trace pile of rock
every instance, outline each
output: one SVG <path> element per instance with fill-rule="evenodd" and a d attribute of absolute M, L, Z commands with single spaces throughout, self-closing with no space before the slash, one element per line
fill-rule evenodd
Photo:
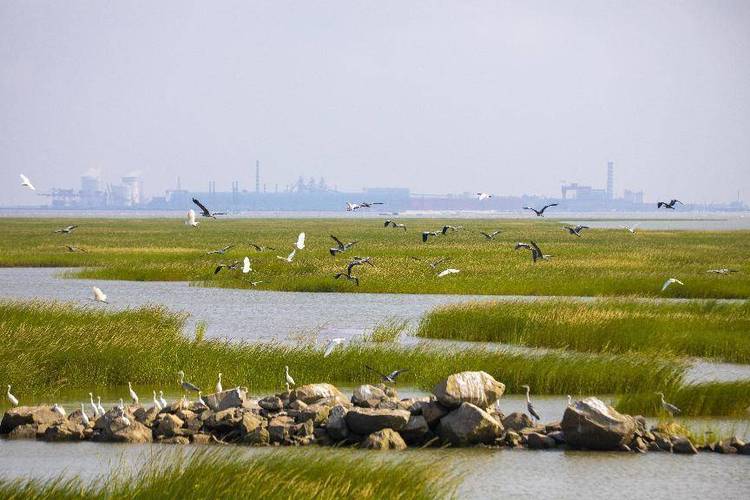
<path fill-rule="evenodd" d="M 156 442 L 178 444 L 234 443 L 252 445 L 353 445 L 371 449 L 404 449 L 408 446 L 524 446 L 531 449 L 549 449 L 561 447 L 594 450 L 653 451 L 660 450 L 678 453 L 696 453 L 697 449 L 689 440 L 662 428 L 647 430 L 645 418 L 622 415 L 596 398 L 589 398 L 567 407 L 560 423 L 536 425 L 523 413 L 514 413 L 504 416 L 496 407 L 506 388 L 486 372 L 462 372 L 450 376 L 435 387 L 433 396 L 400 400 L 394 387 L 365 385 L 356 388 L 350 399 L 331 384 L 312 384 L 260 399 L 250 399 L 243 389 L 232 389 L 204 397 L 206 404 L 177 402 L 160 410 L 154 407 L 127 406 L 122 413 L 114 409 L 85 425 L 80 409 L 66 418 L 46 407 L 18 407 L 7 411 L 0 424 L 0 433 L 10 438 L 33 438 L 50 441 Z M 718 443 L 710 449 L 724 453 L 750 454 L 750 446 L 736 439 L 727 443 Z"/>

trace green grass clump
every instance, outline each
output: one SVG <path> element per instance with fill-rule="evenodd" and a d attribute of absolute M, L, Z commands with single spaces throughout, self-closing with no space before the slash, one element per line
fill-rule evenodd
<path fill-rule="evenodd" d="M 71 275 L 88 278 L 156 281 L 189 281 L 209 286 L 240 288 L 252 288 L 251 281 L 264 281 L 257 288 L 286 291 L 396 293 L 627 296 L 714 298 L 750 298 L 750 231 L 640 231 L 635 235 L 619 229 L 590 229 L 579 239 L 562 231 L 560 222 L 553 220 L 461 220 L 464 229 L 421 242 L 420 231 L 438 229 L 450 219 L 401 219 L 409 227 L 406 232 L 383 227 L 381 219 L 243 219 L 203 220 L 198 228 L 190 228 L 177 219 L 88 219 L 82 220 L 6 218 L 0 220 L 0 267 L 80 267 Z M 333 278 L 353 255 L 372 256 L 375 267 L 364 266 L 353 271 L 360 279 L 360 286 Z M 513 251 L 515 241 L 535 240 L 545 252 L 554 255 L 550 260 L 533 264 L 527 251 Z M 251 274 L 224 271 L 213 275 L 216 264 L 242 260 L 247 254 L 253 261 Z M 352 250 L 332 258 L 328 251 L 332 244 L 331 233 L 345 240 L 360 240 Z M 301 230 L 307 233 L 306 246 L 290 264 L 277 259 L 275 255 L 287 255 Z M 460 269 L 460 273 L 442 278 L 427 263 L 442 258 L 447 259 L 442 266 Z M 81 226 L 70 235 L 53 234 L 54 228 L 77 222 Z M 686 284 L 659 292 L 664 279 L 675 276 Z M 707 274 L 705 270 L 731 266 L 740 272 L 725 276 Z M 206 251 L 234 244 L 226 255 L 206 255 Z M 478 231 L 503 230 L 493 241 L 487 241 Z M 274 247 L 275 251 L 257 252 L 249 246 L 251 242 Z M 87 252 L 67 252 L 65 244 L 83 247 Z"/>
<path fill-rule="evenodd" d="M 496 342 L 537 347 L 570 349 L 575 351 L 620 353 L 632 351 L 713 358 L 727 362 L 750 363 L 750 303 L 718 303 L 714 301 L 692 301 L 680 303 L 659 303 L 629 299 L 609 299 L 584 302 L 557 300 L 549 301 L 474 303 L 443 306 L 426 314 L 422 320 L 416 335 L 427 338 Z"/>
<path fill-rule="evenodd" d="M 736 382 L 714 382 L 684 385 L 664 391 L 666 401 L 675 405 L 682 410 L 681 416 L 721 416 L 750 417 L 750 381 L 740 381 Z M 632 414 L 653 415 L 667 415 L 661 405 L 660 397 L 652 392 L 645 392 L 625 395 L 618 400 L 616 407 L 619 411 Z"/>
<path fill-rule="evenodd" d="M 345 450 L 327 450 L 323 453 L 310 450 L 277 451 L 250 457 L 244 456 L 238 451 L 198 450 L 190 456 L 179 453 L 158 453 L 137 473 L 120 473 L 87 483 L 79 479 L 57 478 L 49 481 L 31 480 L 0 480 L 0 497 L 10 499 L 163 499 L 254 498 L 274 499 L 309 498 L 337 500 L 343 498 L 383 499 L 413 499 L 454 498 L 458 479 L 425 460 L 407 459 L 405 455 L 397 458 Z"/>
<path fill-rule="evenodd" d="M 225 386 L 244 385 L 255 391 L 284 389 L 284 366 L 288 365 L 298 385 L 322 382 L 345 385 L 376 382 L 364 364 L 386 372 L 399 368 L 409 368 L 399 380 L 400 384 L 430 390 L 443 378 L 452 373 L 469 370 L 484 370 L 507 385 L 509 392 L 519 391 L 522 384 L 530 384 L 536 394 L 592 394 L 641 392 L 655 384 L 668 388 L 676 387 L 682 380 L 685 366 L 679 363 L 638 355 L 616 355 L 552 354 L 538 356 L 477 348 L 454 351 L 427 346 L 407 347 L 391 343 L 348 343 L 324 358 L 322 346 L 269 343 L 237 343 L 214 339 L 197 342 L 182 335 L 185 317 L 157 307 L 111 312 L 52 302 L 0 302 L 0 359 L 13 361 L 0 364 L 0 381 L 12 384 L 18 395 L 46 395 L 67 389 L 123 386 L 129 382 L 148 389 L 177 387 L 176 372 L 184 369 L 190 381 L 204 387 L 212 387 L 217 373 L 223 372 Z"/>
<path fill-rule="evenodd" d="M 379 342 L 392 343 L 397 341 L 402 333 L 407 329 L 409 323 L 407 319 L 388 318 L 374 327 L 371 332 L 366 333 L 364 336 L 364 341 L 369 342 Z"/>

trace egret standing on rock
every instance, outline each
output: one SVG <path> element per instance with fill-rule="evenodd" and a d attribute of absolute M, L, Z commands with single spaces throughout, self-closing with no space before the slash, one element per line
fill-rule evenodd
<path fill-rule="evenodd" d="M 64 417 L 66 416 L 66 412 L 64 408 L 56 403 L 54 403 L 52 407 L 52 411 L 53 411 Z"/>
<path fill-rule="evenodd" d="M 222 381 L 222 372 L 218 373 L 218 378 L 215 387 L 215 391 L 216 393 L 220 393 L 223 392 Z"/>
<path fill-rule="evenodd" d="M 290 375 L 288 366 L 285 366 L 285 378 L 286 382 L 289 386 L 293 386 L 295 385 L 295 381 L 294 380 Z"/>
<path fill-rule="evenodd" d="M 94 413 L 94 417 L 99 417 L 100 415 L 99 409 L 95 403 L 94 404 L 93 395 L 90 391 L 89 393 L 90 399 L 90 404 L 92 408 Z"/>
<path fill-rule="evenodd" d="M 130 380 L 128 383 L 130 397 L 133 404 L 139 404 L 139 400 L 138 396 L 134 390 L 133 390 Z"/>
<path fill-rule="evenodd" d="M 535 410 L 531 402 L 530 397 L 530 387 L 527 385 L 522 385 L 521 387 L 526 389 L 526 393 L 527 409 L 532 418 L 536 419 L 537 421 L 541 421 L 540 417 Z"/>
<path fill-rule="evenodd" d="M 81 402 L 81 418 L 82 422 L 86 427 L 89 425 L 90 421 L 88 416 L 86 413 L 83 402 L 82 404 Z"/>
<path fill-rule="evenodd" d="M 164 399 L 162 390 L 160 390 L 159 393 L 159 401 L 161 405 L 163 408 L 167 406 L 168 406 L 167 401 Z"/>
<path fill-rule="evenodd" d="M 164 408 L 163 407 L 157 398 L 155 389 L 154 391 L 153 389 L 153 403 L 155 408 L 159 411 L 160 411 Z"/>
<path fill-rule="evenodd" d="M 180 384 L 184 391 L 189 392 L 197 392 L 201 389 L 189 382 L 184 380 L 185 376 L 185 372 L 181 370 L 177 373 L 179 378 L 178 383 Z"/>
<path fill-rule="evenodd" d="M 666 290 L 670 285 L 675 284 L 684 285 L 684 283 L 679 280 L 675 278 L 669 278 L 669 279 L 665 281 L 661 289 L 662 292 Z"/>
<path fill-rule="evenodd" d="M 672 417 L 681 413 L 681 409 L 676 406 L 665 401 L 664 393 L 660 392 L 655 393 L 660 396 L 661 400 L 661 404 L 664 410 L 668 412 Z"/>
<path fill-rule="evenodd" d="M 104 408 L 101 403 L 101 397 L 99 396 L 97 396 L 97 404 L 100 415 L 104 415 L 106 412 Z"/>
<path fill-rule="evenodd" d="M 12 394 L 11 393 L 11 385 L 7 385 L 7 398 L 11 405 L 15 407 L 19 405 L 19 402 L 17 398 Z"/>

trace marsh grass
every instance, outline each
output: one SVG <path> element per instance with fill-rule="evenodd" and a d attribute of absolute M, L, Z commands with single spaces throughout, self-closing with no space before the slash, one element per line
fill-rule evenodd
<path fill-rule="evenodd" d="M 405 332 L 409 324 L 408 319 L 393 318 L 389 318 L 379 323 L 369 332 L 365 333 L 362 339 L 366 342 L 371 342 L 375 343 L 380 342 L 389 343 L 393 343 L 397 342 L 401 334 Z"/>
<path fill-rule="evenodd" d="M 566 234 L 556 220 L 461 220 L 465 229 L 421 243 L 420 230 L 439 228 L 451 219 L 403 219 L 409 228 L 406 232 L 383 228 L 381 219 L 243 219 L 203 220 L 199 228 L 189 228 L 178 219 L 87 219 L 82 221 L 58 219 L 5 218 L 0 221 L 0 266 L 77 267 L 76 277 L 146 281 L 187 281 L 215 287 L 252 288 L 251 281 L 264 281 L 257 289 L 318 292 L 358 292 L 615 296 L 637 295 L 655 297 L 750 298 L 750 231 L 641 231 L 634 236 L 623 230 L 590 229 L 581 239 Z M 371 255 L 376 266 L 356 270 L 361 286 L 332 277 L 343 269 L 352 255 Z M 527 252 L 513 250 L 514 242 L 534 239 L 545 251 L 555 256 L 549 261 L 532 264 Z M 252 259 L 254 272 L 248 276 L 233 272 L 213 273 L 216 263 L 242 259 L 246 255 Z M 349 252 L 331 258 L 329 234 L 361 241 Z M 299 231 L 307 232 L 307 246 L 290 265 L 277 259 L 275 255 L 287 255 Z M 447 265 L 460 269 L 461 273 L 440 279 L 425 262 L 445 256 Z M 80 221 L 80 227 L 70 235 L 52 234 L 55 227 Z M 730 266 L 741 271 L 728 276 L 709 275 L 707 269 Z M 675 275 L 686 284 L 659 292 L 664 279 Z M 206 251 L 230 244 L 236 245 L 225 256 L 206 255 Z M 247 245 L 252 242 L 273 246 L 278 250 L 258 253 Z M 504 230 L 494 241 L 486 241 L 477 231 Z M 68 243 L 85 248 L 87 253 L 69 253 L 63 246 Z"/>
<path fill-rule="evenodd" d="M 327 500 L 346 498 L 380 499 L 387 498 L 408 500 L 410 499 L 454 498 L 459 477 L 422 459 L 416 459 L 410 454 L 397 457 L 346 450 L 327 450 L 323 453 L 310 450 L 277 451 L 248 457 L 236 452 L 203 449 L 188 454 L 160 452 L 138 471 L 133 473 L 122 472 L 87 483 L 79 479 L 56 478 L 48 481 L 34 480 L 0 480 L 0 497 L 10 499 L 43 499 L 50 498 L 73 499 L 179 499 L 242 498 L 286 499 L 291 498 L 313 498 Z"/>
<path fill-rule="evenodd" d="M 399 384 L 431 390 L 438 381 L 452 373 L 469 370 L 484 370 L 506 384 L 508 392 L 518 392 L 521 384 L 531 384 L 536 394 L 593 394 L 641 392 L 653 386 L 673 388 L 681 383 L 685 368 L 682 363 L 638 355 L 599 355 L 567 354 L 531 355 L 475 348 L 454 351 L 430 346 L 407 347 L 392 343 L 348 343 L 324 359 L 322 345 L 318 347 L 272 343 L 237 343 L 208 338 L 196 343 L 182 334 L 185 317 L 157 307 L 112 312 L 60 303 L 38 302 L 0 302 L 0 358 L 11 361 L 0 364 L 0 381 L 12 384 L 17 395 L 51 395 L 64 390 L 124 386 L 129 381 L 138 386 L 177 388 L 176 371 L 184 369 L 190 381 L 204 387 L 212 387 L 217 373 L 223 372 L 225 386 L 244 385 L 252 392 L 283 389 L 284 366 L 288 365 L 298 384 L 325 382 L 344 385 L 375 382 L 372 373 L 364 368 L 365 363 L 383 372 L 399 368 L 409 369 L 399 380 Z"/>
<path fill-rule="evenodd" d="M 695 384 L 689 384 L 675 387 L 669 390 L 663 390 L 666 400 L 682 410 L 681 416 L 719 416 L 750 417 L 750 381 L 739 381 L 737 382 L 715 382 Z M 631 414 L 654 415 L 667 416 L 660 403 L 660 397 L 652 392 L 643 392 L 623 395 L 617 402 L 616 408 L 620 411 Z"/>
<path fill-rule="evenodd" d="M 634 299 L 605 299 L 588 302 L 577 302 L 562 300 L 523 302 L 470 303 L 444 306 L 428 312 L 423 318 L 416 333 L 418 337 L 472 341 L 498 342 L 536 347 L 569 349 L 577 351 L 603 353 L 622 353 L 632 351 L 711 358 L 727 362 L 750 363 L 750 303 L 719 303 L 715 301 L 691 301 L 679 303 L 654 302 Z"/>

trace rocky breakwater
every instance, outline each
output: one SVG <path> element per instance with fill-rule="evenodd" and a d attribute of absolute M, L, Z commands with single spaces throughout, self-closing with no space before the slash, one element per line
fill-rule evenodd
<path fill-rule="evenodd" d="M 308 445 L 355 446 L 376 450 L 400 450 L 408 447 L 443 446 L 525 447 L 531 449 L 556 449 L 560 448 L 644 452 L 698 453 L 697 449 L 677 426 L 664 426 L 648 429 L 644 417 L 622 415 L 596 398 L 588 398 L 569 405 L 558 423 L 536 424 L 524 413 L 503 414 L 500 409 L 505 386 L 485 372 L 462 372 L 450 376 L 435 386 L 432 397 L 400 399 L 395 388 L 381 384 L 357 386 L 349 398 L 331 384 L 310 384 L 259 399 L 249 398 L 245 390 L 239 388 L 205 396 L 203 402 L 176 402 L 162 409 L 132 405 L 113 409 L 96 418 L 77 410 L 66 417 L 46 406 L 12 408 L 5 413 L 0 424 L 0 434 L 12 439 L 29 438 L 50 441 L 82 441 L 187 444 L 231 443 L 257 446 L 276 445 L 303 446 Z M 723 453 L 750 454 L 750 444 L 734 439 L 705 446 L 700 449 Z"/>

